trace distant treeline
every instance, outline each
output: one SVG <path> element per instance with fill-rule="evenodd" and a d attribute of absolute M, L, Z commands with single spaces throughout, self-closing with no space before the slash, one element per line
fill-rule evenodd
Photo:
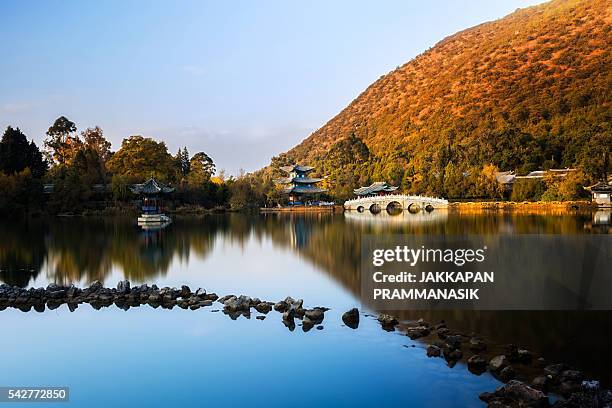
<path fill-rule="evenodd" d="M 126 207 L 134 204 L 135 197 L 129 188 L 131 184 L 140 183 L 151 177 L 174 186 L 177 191 L 168 197 L 166 205 L 175 207 L 186 206 L 196 206 L 200 208 L 233 208 L 240 209 L 264 205 L 265 196 L 262 183 L 248 175 L 225 177 L 223 170 L 215 177 L 215 165 L 211 157 L 203 151 L 190 155 L 185 146 L 174 155 L 170 154 L 165 143 L 141 136 L 131 136 L 123 140 L 120 148 L 116 152 L 111 151 L 111 144 L 104 136 L 102 129 L 96 126 L 79 132 L 74 122 L 61 115 L 49 128 L 41 149 L 18 128 L 7 127 L 0 142 L 0 214 L 38 214 L 79 213 Z M 44 184 L 53 186 L 51 194 L 44 194 Z"/>

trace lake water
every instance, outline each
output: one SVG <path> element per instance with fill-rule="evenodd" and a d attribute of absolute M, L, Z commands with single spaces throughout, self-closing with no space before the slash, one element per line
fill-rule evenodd
<path fill-rule="evenodd" d="M 219 295 L 242 294 L 276 302 L 288 296 L 305 299 L 305 306 L 328 306 L 322 330 L 287 330 L 277 312 L 271 312 L 265 320 L 239 318 L 235 321 L 216 310 L 219 304 L 193 311 L 176 308 L 168 310 L 143 306 L 125 311 L 113 306 L 96 310 L 85 304 L 72 313 L 64 305 L 55 310 L 25 313 L 10 308 L 0 312 L 2 326 L 0 386 L 70 386 L 70 404 L 74 407 L 207 405 L 298 406 L 483 406 L 476 396 L 501 384 L 487 372 L 479 376 L 469 373 L 463 360 L 451 369 L 442 358 L 427 358 L 424 341 L 413 341 L 401 332 L 384 332 L 374 317 L 362 316 L 359 328 L 354 330 L 342 325 L 341 314 L 352 307 L 360 307 L 360 237 L 364 234 L 400 233 L 411 234 L 580 234 L 607 233 L 610 229 L 591 215 L 459 215 L 437 212 L 418 217 L 406 212 L 396 216 L 361 214 L 288 214 L 246 215 L 238 214 L 177 217 L 170 226 L 158 232 L 143 232 L 131 220 L 74 218 L 1 222 L 0 227 L 0 281 L 21 287 L 44 286 L 51 282 L 84 286 L 97 279 L 112 287 L 120 280 L 169 286 L 189 285 L 193 291 L 200 286 Z M 453 311 L 397 312 L 403 319 L 425 318 L 435 323 L 443 318 L 451 328 L 477 334 L 496 344 L 516 343 L 553 362 L 567 361 L 609 385 L 611 372 L 603 356 L 608 354 L 609 342 L 604 330 L 612 325 L 612 312 Z"/>

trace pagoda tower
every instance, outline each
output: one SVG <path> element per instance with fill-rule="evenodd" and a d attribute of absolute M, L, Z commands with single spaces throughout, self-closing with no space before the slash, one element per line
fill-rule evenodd
<path fill-rule="evenodd" d="M 325 192 L 327 190 L 316 186 L 316 184 L 323 180 L 323 178 L 312 178 L 307 175 L 315 169 L 312 167 L 295 164 L 288 166 L 280 167 L 288 176 L 285 178 L 277 180 L 277 183 L 284 185 L 283 192 L 284 193 L 289 195 L 289 201 L 294 203 L 302 201 L 307 196 Z"/>

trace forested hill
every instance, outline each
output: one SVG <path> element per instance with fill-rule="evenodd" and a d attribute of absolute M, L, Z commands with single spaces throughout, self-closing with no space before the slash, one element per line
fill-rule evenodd
<path fill-rule="evenodd" d="M 297 146 L 272 160 L 272 168 L 284 163 L 295 161 L 314 166 L 329 176 L 328 183 L 333 192 L 341 196 L 357 185 L 381 179 L 401 186 L 407 191 L 446 194 L 452 175 L 477 173 L 488 163 L 501 169 L 522 172 L 543 168 L 579 166 L 591 179 L 601 177 L 608 163 L 612 141 L 610 120 L 612 15 L 612 3 L 604 0 L 555 0 L 544 4 L 519 10 L 501 19 L 464 30 L 442 40 L 432 48 L 377 80 L 336 116 Z"/>

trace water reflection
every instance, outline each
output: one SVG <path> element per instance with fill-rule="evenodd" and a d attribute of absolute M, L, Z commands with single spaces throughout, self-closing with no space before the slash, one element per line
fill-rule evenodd
<path fill-rule="evenodd" d="M 432 212 L 420 211 L 416 213 L 411 213 L 407 211 L 394 212 L 383 211 L 379 213 L 365 212 L 360 213 L 352 211 L 344 214 L 348 223 L 365 224 L 373 226 L 378 225 L 382 230 L 387 229 L 391 224 L 402 225 L 408 225 L 406 224 L 419 225 L 441 223 L 445 222 L 448 217 L 448 211 L 444 210 L 437 210 Z"/>
<path fill-rule="evenodd" d="M 142 231 L 129 219 L 97 219 L 83 218 L 3 222 L 0 226 L 0 281 L 24 287 L 36 282 L 48 282 L 85 284 L 95 280 L 105 281 L 114 273 L 136 282 L 155 283 L 159 277 L 174 274 L 173 262 L 189 264 L 196 258 L 205 259 L 217 251 L 217 244 L 229 244 L 241 247 L 251 240 L 268 241 L 277 249 L 283 249 L 297 256 L 292 268 L 301 268 L 301 260 L 314 265 L 358 299 L 360 290 L 360 267 L 361 235 L 387 232 L 396 234 L 435 235 L 579 234 L 609 232 L 610 226 L 604 214 L 550 215 L 460 215 L 439 211 L 433 213 L 411 214 L 406 212 L 393 216 L 385 213 L 311 214 L 213 215 L 197 217 L 177 217 L 171 225 L 161 231 Z M 609 383 L 611 374 L 600 357 L 608 348 L 607 340 L 600 330 L 612 326 L 612 312 L 510 312 L 453 310 L 439 311 L 397 312 L 403 318 L 424 317 L 433 321 L 443 319 L 455 327 L 468 333 L 472 331 L 502 342 L 515 342 L 550 356 L 550 360 L 573 362 Z M 253 262 L 257 262 L 257 254 L 249 254 Z"/>
<path fill-rule="evenodd" d="M 326 213 L 314 214 L 215 215 L 195 217 L 177 217 L 174 223 L 162 230 L 141 231 L 130 219 L 92 218 L 54 219 L 50 221 L 38 220 L 4 223 L 0 224 L 0 280 L 13 285 L 26 286 L 45 271 L 45 280 L 63 284 L 104 280 L 115 270 L 130 280 L 146 282 L 167 274 L 173 261 L 189 262 L 191 256 L 206 258 L 218 240 L 240 245 L 252 237 L 258 240 L 270 239 L 276 247 L 289 249 L 310 260 L 354 292 L 358 290 L 358 272 L 360 257 L 360 239 L 362 235 L 386 233 L 420 235 L 578 234 L 602 231 L 593 226 L 610 226 L 600 221 L 608 219 L 598 213 L 566 216 L 524 215 L 457 215 L 443 211 L 414 214 L 403 212 L 398 215 L 359 213 L 335 214 Z"/>

